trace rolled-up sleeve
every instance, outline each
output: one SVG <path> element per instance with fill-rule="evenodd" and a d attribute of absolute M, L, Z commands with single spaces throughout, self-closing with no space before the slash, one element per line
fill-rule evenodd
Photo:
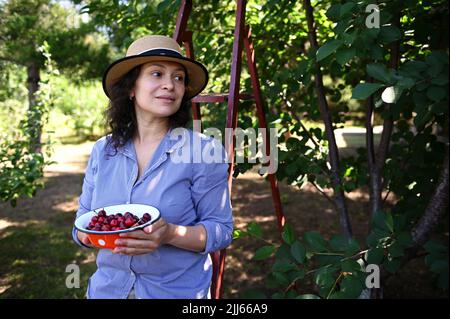
<path fill-rule="evenodd" d="M 213 144 L 215 150 L 221 152 L 222 162 L 204 163 L 193 163 L 193 181 L 191 189 L 193 200 L 197 214 L 197 223 L 202 225 L 206 228 L 207 237 L 205 249 L 202 253 L 205 254 L 220 250 L 230 245 L 232 241 L 233 224 L 232 209 L 228 187 L 228 163 L 222 161 L 227 158 L 223 146 L 215 140 L 207 142 Z"/>
<path fill-rule="evenodd" d="M 91 205 L 92 195 L 94 190 L 95 184 L 95 175 L 97 170 L 98 160 L 97 147 L 96 149 L 97 143 L 96 143 L 93 148 L 86 168 L 85 175 L 83 182 L 82 190 L 81 194 L 79 198 L 79 208 L 76 214 L 76 218 L 91 210 Z M 75 227 L 73 227 L 72 232 L 72 237 L 75 242 L 80 246 L 89 248 L 89 247 L 80 242 L 77 237 L 77 231 Z"/>

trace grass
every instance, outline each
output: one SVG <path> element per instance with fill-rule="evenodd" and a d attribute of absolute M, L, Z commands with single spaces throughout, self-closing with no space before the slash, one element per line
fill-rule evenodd
<path fill-rule="evenodd" d="M 84 298 L 88 279 L 95 269 L 95 263 L 87 262 L 91 257 L 91 251 L 81 249 L 71 241 L 70 234 L 71 224 L 58 225 L 58 222 L 28 222 L 17 226 L 10 226 L 4 230 L 0 243 L 0 272 L 2 276 L 1 289 L 5 291 L 0 294 L 0 298 Z M 79 266 L 80 272 L 80 288 L 74 288 L 70 289 L 66 287 L 66 277 L 72 273 L 66 272 L 66 267 L 70 264 L 75 264 Z M 71 223 L 73 219 L 69 218 L 66 222 Z"/>
<path fill-rule="evenodd" d="M 72 145 L 56 145 L 54 158 L 59 163 L 48 167 L 46 178 L 46 187 L 38 192 L 33 199 L 24 198 L 19 200 L 16 208 L 0 203 L 0 298 L 47 298 L 64 299 L 84 298 L 88 279 L 95 270 L 95 251 L 81 248 L 74 244 L 71 238 L 71 231 L 75 212 L 78 206 L 77 199 L 81 190 L 85 166 L 92 143 Z M 316 230 L 327 236 L 339 233 L 339 220 L 328 201 L 309 184 L 300 191 L 281 181 L 279 184 L 284 213 L 287 221 L 293 225 L 298 235 L 307 231 Z M 232 201 L 236 229 L 244 229 L 249 222 L 256 221 L 263 229 L 266 239 L 275 241 L 279 239 L 270 191 L 270 185 L 255 173 L 250 172 L 245 176 L 238 177 L 233 183 Z M 223 286 L 224 290 L 224 298 L 243 298 L 248 289 L 264 287 L 264 278 L 272 265 L 266 262 L 256 262 L 252 260 L 253 253 L 264 244 L 253 240 L 243 239 L 234 241 L 227 251 L 226 269 Z M 448 293 L 443 293 L 435 288 L 433 279 L 421 258 L 407 266 L 401 274 L 388 282 L 385 297 L 390 298 L 435 298 L 448 297 Z M 348 209 L 355 235 L 361 243 L 367 233 L 367 208 L 369 204 L 366 190 L 359 190 L 348 197 Z M 72 274 L 65 271 L 69 264 L 77 264 L 80 269 L 80 288 L 70 289 L 66 287 L 66 277 Z M 302 293 L 311 293 L 312 283 L 306 281 L 302 283 Z"/>

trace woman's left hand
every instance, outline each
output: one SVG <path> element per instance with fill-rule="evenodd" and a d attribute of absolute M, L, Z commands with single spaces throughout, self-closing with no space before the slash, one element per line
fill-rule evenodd
<path fill-rule="evenodd" d="M 146 227 L 142 230 L 138 230 L 126 233 L 121 233 L 119 239 L 115 242 L 117 246 L 112 252 L 131 256 L 145 254 L 153 252 L 161 246 L 169 242 L 173 234 L 173 225 L 168 223 L 161 217 L 156 223 Z"/>

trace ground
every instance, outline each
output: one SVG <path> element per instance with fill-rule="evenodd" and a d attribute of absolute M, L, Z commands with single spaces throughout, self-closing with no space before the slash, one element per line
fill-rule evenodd
<path fill-rule="evenodd" d="M 95 255 L 92 251 L 81 249 L 71 242 L 71 231 L 74 215 L 78 207 L 78 197 L 80 193 L 84 170 L 93 143 L 57 145 L 53 158 L 57 163 L 47 168 L 45 172 L 46 187 L 38 191 L 37 195 L 32 199 L 26 198 L 20 199 L 16 208 L 12 208 L 9 204 L 0 204 L 0 294 L 0 298 L 83 298 L 88 278 L 95 269 Z M 272 202 L 270 184 L 254 172 L 248 172 L 233 181 L 232 201 L 236 229 L 243 229 L 251 221 L 256 221 L 263 227 L 265 240 L 276 241 L 279 237 L 274 209 Z M 339 232 L 338 218 L 329 202 L 311 186 L 300 190 L 280 182 L 280 189 L 286 221 L 293 225 L 297 234 L 302 234 L 306 231 L 316 230 L 329 237 Z M 223 298 L 234 298 L 243 297 L 249 288 L 264 288 L 264 277 L 270 264 L 253 261 L 252 257 L 257 249 L 265 243 L 254 239 L 247 238 L 235 240 L 227 250 Z M 449 297 L 434 287 L 432 276 L 427 272 L 422 258 L 415 260 L 405 267 L 400 274 L 386 283 L 384 298 L 432 298 Z M 368 231 L 366 219 L 368 196 L 366 190 L 360 190 L 349 195 L 349 213 L 356 238 L 362 238 Z M 65 268 L 71 264 L 79 265 L 81 278 L 79 288 L 67 289 L 66 281 L 71 269 Z M 305 281 L 302 288 L 306 292 L 311 292 L 309 282 Z"/>

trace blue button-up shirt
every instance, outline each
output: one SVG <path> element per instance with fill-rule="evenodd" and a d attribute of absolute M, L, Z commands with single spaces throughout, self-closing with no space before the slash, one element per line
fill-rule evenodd
<path fill-rule="evenodd" d="M 204 225 L 207 235 L 206 246 L 204 252 L 194 252 L 167 245 L 163 245 L 151 253 L 135 256 L 114 254 L 108 249 L 100 249 L 96 258 L 97 271 L 90 277 L 87 294 L 88 298 L 127 298 L 133 287 L 137 298 L 207 298 L 212 275 L 212 265 L 209 253 L 226 247 L 232 242 L 233 219 L 227 181 L 228 169 L 225 152 L 221 143 L 217 140 L 191 130 L 179 128 L 175 130 L 170 129 L 157 147 L 151 160 L 141 177 L 137 181 L 138 169 L 136 153 L 131 140 L 114 155 L 115 151 L 107 143 L 106 137 L 99 139 L 95 144 L 88 162 L 79 203 L 77 217 L 93 209 L 119 204 L 134 203 L 152 205 L 159 209 L 163 218 L 169 223 L 187 226 Z M 75 228 L 72 234 L 76 243 L 82 245 L 78 240 Z M 211 155 L 215 156 L 211 164 Z M 200 155 L 205 155 L 206 162 Z"/>

